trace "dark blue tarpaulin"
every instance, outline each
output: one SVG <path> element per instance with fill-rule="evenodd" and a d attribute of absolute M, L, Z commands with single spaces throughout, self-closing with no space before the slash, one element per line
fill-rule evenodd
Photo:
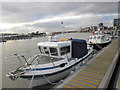
<path fill-rule="evenodd" d="M 79 39 L 70 39 L 72 42 L 72 57 L 75 58 L 80 58 L 84 56 L 88 53 L 87 46 L 87 44 L 85 40 Z"/>

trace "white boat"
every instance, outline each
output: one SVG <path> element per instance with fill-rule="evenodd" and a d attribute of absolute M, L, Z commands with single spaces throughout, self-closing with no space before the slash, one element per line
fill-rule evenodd
<path fill-rule="evenodd" d="M 37 44 L 38 48 L 39 46 L 40 54 L 36 55 L 28 60 L 26 60 L 24 56 L 21 56 L 25 59 L 26 63 L 27 64 L 22 65 L 17 69 L 12 71 L 5 75 L 8 77 L 13 80 L 15 80 L 19 78 L 21 78 L 29 80 L 31 83 L 31 79 L 32 81 L 31 87 L 38 86 L 38 85 L 42 85 L 50 83 L 52 83 L 59 80 L 64 78 L 68 75 L 69 75 L 72 70 L 75 70 L 76 67 L 83 64 L 88 61 L 91 56 L 92 56 L 93 52 L 93 48 L 89 46 L 87 46 L 87 44 L 85 40 L 75 39 L 64 39 L 57 41 L 53 41 L 41 42 Z"/>
<path fill-rule="evenodd" d="M 93 33 L 89 38 L 88 43 L 89 45 L 93 45 L 93 48 L 96 49 L 100 49 L 104 47 L 110 43 L 111 41 L 110 35 L 108 34 L 104 34 L 104 32 L 103 32 L 95 31 L 97 32 L 93 32 Z"/>

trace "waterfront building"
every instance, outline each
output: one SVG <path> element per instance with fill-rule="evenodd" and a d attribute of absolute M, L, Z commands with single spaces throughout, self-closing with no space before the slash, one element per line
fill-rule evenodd
<path fill-rule="evenodd" d="M 118 30 L 118 27 L 120 30 L 120 18 L 115 19 L 113 20 L 113 24 L 114 30 Z"/>
<path fill-rule="evenodd" d="M 96 26 L 92 26 L 90 27 L 91 31 L 97 31 L 98 29 L 98 27 Z"/>
<path fill-rule="evenodd" d="M 108 28 L 106 25 L 105 27 L 103 23 L 99 23 L 98 26 L 99 29 L 102 30 L 107 30 Z"/>

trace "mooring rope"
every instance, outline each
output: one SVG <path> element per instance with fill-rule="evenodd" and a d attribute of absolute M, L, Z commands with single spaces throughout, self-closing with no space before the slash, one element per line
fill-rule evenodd
<path fill-rule="evenodd" d="M 29 88 L 31 88 L 32 84 L 35 74 L 34 74 L 31 79 L 31 81 L 29 85 Z M 38 61 L 38 63 L 35 67 L 35 71 L 37 67 L 37 66 L 39 63 Z M 37 57 L 37 59 L 38 59 L 38 58 Z M 32 69 L 31 68 L 31 70 L 32 70 Z"/>
<path fill-rule="evenodd" d="M 100 49 L 102 49 L 102 47 L 100 45 L 96 44 L 95 45 Z"/>
<path fill-rule="evenodd" d="M 58 83 L 52 83 L 43 73 L 43 76 L 47 82 L 51 84 L 52 85 L 56 85 Z M 29 88 L 31 88 L 33 80 L 34 80 L 35 75 L 33 75 L 31 79 L 31 81 L 29 85 Z M 39 61 L 35 68 L 35 71 L 37 66 L 40 62 Z M 37 59 L 37 61 L 38 61 L 38 60 Z M 42 70 L 41 69 L 41 71 L 42 71 Z"/>

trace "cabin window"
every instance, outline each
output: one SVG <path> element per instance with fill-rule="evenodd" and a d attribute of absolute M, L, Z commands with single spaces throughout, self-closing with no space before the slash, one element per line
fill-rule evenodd
<path fill-rule="evenodd" d="M 44 54 L 42 47 L 39 47 L 40 52 L 43 54 Z"/>
<path fill-rule="evenodd" d="M 69 53 L 70 53 L 70 46 L 65 46 L 67 47 L 61 47 L 60 50 L 60 54 L 63 55 Z"/>
<path fill-rule="evenodd" d="M 66 53 L 70 53 L 70 46 L 67 46 L 66 49 Z"/>
<path fill-rule="evenodd" d="M 47 54 L 49 54 L 48 48 L 46 47 L 42 47 L 44 48 L 44 52 Z"/>
<path fill-rule="evenodd" d="M 101 39 L 104 39 L 104 36 L 102 36 Z"/>
<path fill-rule="evenodd" d="M 56 48 L 49 47 L 51 48 L 49 48 L 50 50 L 51 55 L 58 56 L 58 53 Z"/>
<path fill-rule="evenodd" d="M 98 36 L 97 39 L 100 39 L 100 36 Z"/>
<path fill-rule="evenodd" d="M 90 36 L 90 39 L 92 39 L 92 36 Z"/>
<path fill-rule="evenodd" d="M 94 36 L 94 39 L 96 39 L 96 36 Z"/>

